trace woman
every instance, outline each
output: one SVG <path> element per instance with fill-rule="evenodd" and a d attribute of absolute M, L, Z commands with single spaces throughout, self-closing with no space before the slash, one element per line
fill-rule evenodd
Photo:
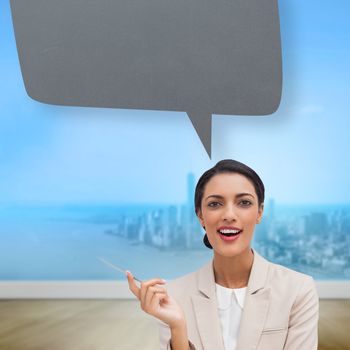
<path fill-rule="evenodd" d="M 251 246 L 255 225 L 260 223 L 264 207 L 264 185 L 254 170 L 239 162 L 232 160 L 223 160 L 204 173 L 199 180 L 195 192 L 195 211 L 202 226 L 205 230 L 204 243 L 207 247 L 213 249 L 213 260 L 199 270 L 177 279 L 164 286 L 165 281 L 158 278 L 143 282 L 140 288 L 135 284 L 131 273 L 127 272 L 129 288 L 139 300 L 144 311 L 160 320 L 160 337 L 161 349 L 184 350 L 192 349 L 201 350 L 316 350 L 318 339 L 317 333 L 318 321 L 318 297 L 312 277 L 267 261 L 254 250 Z"/>

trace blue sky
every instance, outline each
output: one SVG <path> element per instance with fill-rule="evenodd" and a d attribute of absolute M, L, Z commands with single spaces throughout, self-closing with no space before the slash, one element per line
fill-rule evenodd
<path fill-rule="evenodd" d="M 221 158 L 234 158 L 247 163 L 261 175 L 266 185 L 268 197 L 274 197 L 278 203 L 350 203 L 350 162 L 347 152 L 350 148 L 349 127 L 349 73 L 350 49 L 348 41 L 350 26 L 346 18 L 350 8 L 348 1 L 314 1 L 289 0 L 280 2 L 284 79 L 282 102 L 277 113 L 267 117 L 213 116 L 213 158 L 209 159 L 185 113 L 134 110 L 58 107 L 41 104 L 30 99 L 26 94 L 21 77 L 10 15 L 9 2 L 1 0 L 0 23 L 0 40 L 2 48 L 0 52 L 0 102 L 1 106 L 0 127 L 0 203 L 7 204 L 17 202 L 135 202 L 180 203 L 186 200 L 186 174 L 192 171 L 197 176 Z"/>

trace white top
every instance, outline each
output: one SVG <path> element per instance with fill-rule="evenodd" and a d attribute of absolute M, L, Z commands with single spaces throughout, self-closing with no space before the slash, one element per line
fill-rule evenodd
<path fill-rule="evenodd" d="M 234 289 L 224 287 L 216 283 L 216 292 L 218 307 L 218 312 L 220 320 L 223 338 L 224 346 L 225 350 L 235 350 L 237 342 L 240 322 L 242 312 L 245 298 L 246 292 L 247 287 L 240 288 Z"/>

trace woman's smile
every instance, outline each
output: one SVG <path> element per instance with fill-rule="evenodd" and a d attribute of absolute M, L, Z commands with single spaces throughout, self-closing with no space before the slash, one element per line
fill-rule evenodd
<path fill-rule="evenodd" d="M 242 230 L 236 227 L 232 226 L 220 226 L 217 231 L 220 236 L 224 241 L 229 242 L 234 241 L 242 234 Z"/>

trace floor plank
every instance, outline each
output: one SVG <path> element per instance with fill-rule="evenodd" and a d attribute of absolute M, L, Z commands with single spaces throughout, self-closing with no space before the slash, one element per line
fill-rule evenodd
<path fill-rule="evenodd" d="M 152 350 L 159 349 L 157 324 L 151 316 L 147 315 L 140 310 L 137 302 L 132 300 L 0 300 L 0 350 L 114 350 Z M 319 350 L 345 350 L 350 349 L 350 333 L 347 328 L 350 323 L 350 300 L 321 300 L 320 305 L 319 340 Z"/>

